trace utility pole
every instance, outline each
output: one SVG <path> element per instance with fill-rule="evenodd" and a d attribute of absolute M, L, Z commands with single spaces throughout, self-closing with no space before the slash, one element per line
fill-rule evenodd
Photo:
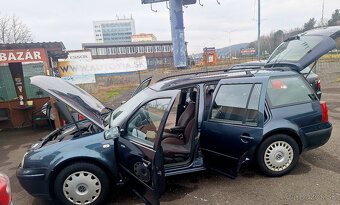
<path fill-rule="evenodd" d="M 261 44 L 260 40 L 261 42 L 260 35 L 260 20 L 261 22 L 260 17 L 260 0 L 258 0 L 258 61 L 262 60 L 261 59 L 261 51 L 260 42 Z"/>
<path fill-rule="evenodd" d="M 232 55 L 231 51 L 232 53 L 231 48 L 231 31 L 229 31 L 229 54 L 230 64 L 232 59 L 232 58 L 231 54 Z"/>
<path fill-rule="evenodd" d="M 208 72 L 208 65 L 207 52 L 207 48 L 206 46 L 204 50 L 205 54 L 205 60 L 206 68 L 206 72 Z"/>
<path fill-rule="evenodd" d="M 322 13 L 321 22 L 321 26 L 324 26 L 324 0 L 323 0 L 322 9 Z"/>

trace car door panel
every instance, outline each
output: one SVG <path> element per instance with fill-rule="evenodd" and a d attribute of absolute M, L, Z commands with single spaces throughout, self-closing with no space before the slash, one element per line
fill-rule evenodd
<path fill-rule="evenodd" d="M 141 91 L 145 88 L 149 86 L 152 79 L 152 77 L 149 77 L 147 78 L 141 82 L 139 86 L 137 88 L 132 95 L 132 97 Z"/>
<path fill-rule="evenodd" d="M 117 157 L 118 155 L 119 166 L 123 174 L 126 178 L 127 185 L 145 202 L 151 204 L 159 204 L 159 199 L 165 186 L 165 176 L 163 162 L 163 151 L 160 144 L 162 135 L 166 120 L 177 95 L 181 91 L 175 90 L 167 91 L 161 92 L 142 103 L 135 114 L 147 103 L 160 99 L 170 99 L 159 124 L 153 146 L 143 143 L 143 140 L 139 140 L 136 138 L 129 137 L 126 129 L 117 140 L 116 147 Z M 134 114 L 127 119 L 127 123 L 132 117 L 135 117 Z M 126 123 L 125 127 L 129 127 Z"/>
<path fill-rule="evenodd" d="M 228 79 L 220 81 L 215 90 L 213 97 L 213 102 L 206 117 L 202 124 L 201 147 L 203 153 L 206 166 L 218 170 L 234 177 L 236 177 L 241 164 L 247 154 L 247 151 L 254 147 L 261 141 L 263 133 L 263 119 L 266 83 L 266 78 L 260 78 L 255 80 L 251 79 Z M 246 124 L 245 116 L 252 115 L 253 110 L 244 108 L 242 109 L 235 107 L 222 107 L 228 114 L 227 118 L 232 120 L 228 121 L 222 121 L 210 118 L 216 98 L 216 96 L 222 85 L 242 85 L 244 84 L 252 87 L 247 97 L 247 106 L 250 106 L 249 102 L 256 84 L 261 84 L 260 93 L 258 97 L 259 98 L 258 109 L 257 124 Z M 232 101 L 232 96 L 225 96 L 225 100 Z"/>

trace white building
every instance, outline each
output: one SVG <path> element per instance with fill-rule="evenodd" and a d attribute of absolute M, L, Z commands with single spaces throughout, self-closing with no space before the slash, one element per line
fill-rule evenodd
<path fill-rule="evenodd" d="M 136 34 L 135 33 L 135 25 L 134 20 L 132 17 L 128 19 L 106 20 L 104 21 L 94 21 L 93 24 L 93 28 L 94 32 L 95 42 L 100 43 L 112 43 L 127 42 L 131 42 L 131 36 Z"/>

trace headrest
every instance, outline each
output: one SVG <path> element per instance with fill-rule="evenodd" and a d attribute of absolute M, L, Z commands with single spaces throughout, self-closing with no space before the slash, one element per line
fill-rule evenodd
<path fill-rule="evenodd" d="M 194 91 L 190 93 L 190 99 L 194 102 L 196 102 L 196 99 L 197 93 L 198 92 Z"/>

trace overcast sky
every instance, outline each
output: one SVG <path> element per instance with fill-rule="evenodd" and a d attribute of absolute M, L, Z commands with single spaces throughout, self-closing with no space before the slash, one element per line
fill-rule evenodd
<path fill-rule="evenodd" d="M 160 40 L 171 40 L 169 13 L 165 3 L 153 4 L 153 8 L 157 10 L 157 13 L 150 11 L 150 5 L 142 5 L 140 0 L 59 0 L 55 1 L 49 0 L 1 0 L 0 15 L 16 15 L 31 28 L 35 41 L 39 42 L 58 41 L 62 41 L 68 50 L 75 49 L 81 49 L 81 43 L 85 43 L 94 42 L 94 38 L 92 26 L 92 21 L 97 20 L 106 20 L 133 16 L 136 26 L 136 33 L 153 33 Z M 185 38 L 188 43 L 188 50 L 190 54 L 193 53 L 202 52 L 202 48 L 206 46 L 214 46 L 218 48 L 224 47 L 229 45 L 229 30 L 231 35 L 231 44 L 249 42 L 257 39 L 257 0 L 219 0 L 221 4 L 217 4 L 216 0 L 201 0 L 204 6 L 197 5 L 191 5 L 184 9 Z M 266 0 L 261 2 L 262 33 L 267 34 L 274 30 L 281 29 L 285 30 L 290 28 L 302 26 L 309 18 L 314 17 L 318 20 L 321 20 L 322 8 L 322 0 Z M 340 9 L 340 0 L 325 0 L 324 16 L 328 20 L 335 9 Z"/>

